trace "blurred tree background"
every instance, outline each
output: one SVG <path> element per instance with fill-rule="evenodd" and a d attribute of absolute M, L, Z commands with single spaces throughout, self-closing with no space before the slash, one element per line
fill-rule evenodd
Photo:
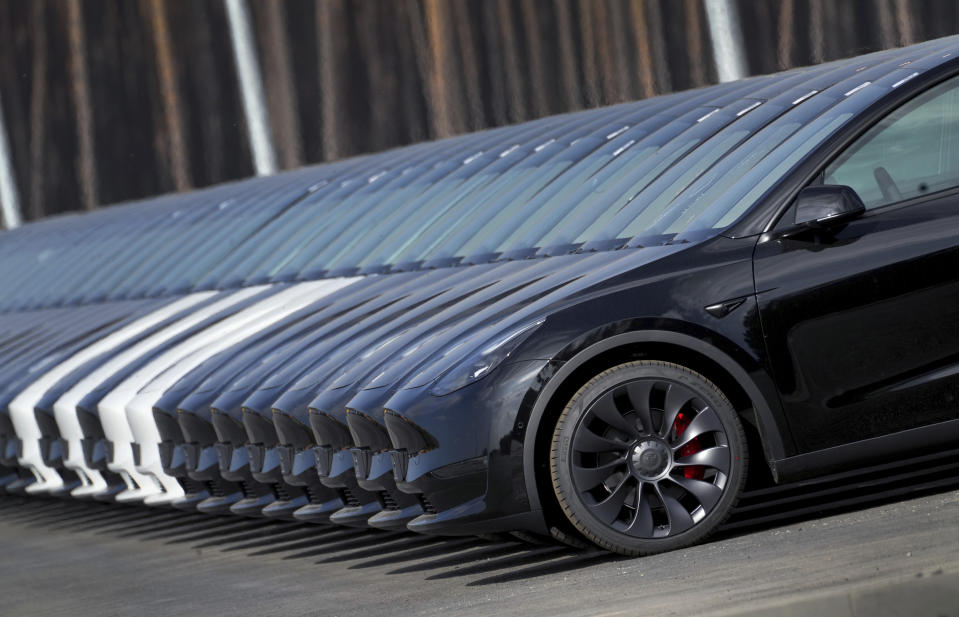
<path fill-rule="evenodd" d="M 277 164 L 283 169 L 578 109 L 605 105 L 713 83 L 717 80 L 703 0 L 250 0 L 248 4 Z M 22 213 L 26 219 L 250 176 L 254 171 L 223 0 L 0 0 L 0 93 Z M 750 74 L 767 73 L 943 36 L 959 31 L 959 3 L 954 0 L 736 0 Z"/>

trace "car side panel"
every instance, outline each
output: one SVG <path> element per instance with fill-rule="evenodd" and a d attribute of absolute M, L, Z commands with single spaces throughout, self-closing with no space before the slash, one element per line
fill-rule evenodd
<path fill-rule="evenodd" d="M 755 268 L 759 305 L 771 365 L 800 454 L 959 418 L 959 246 L 959 192 L 880 209 L 833 231 L 811 232 L 792 237 L 772 239 L 757 245 Z"/>

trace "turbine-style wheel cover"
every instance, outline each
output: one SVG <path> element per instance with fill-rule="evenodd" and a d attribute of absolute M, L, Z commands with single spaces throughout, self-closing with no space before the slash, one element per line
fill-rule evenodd
<path fill-rule="evenodd" d="M 687 546 L 704 538 L 725 520 L 738 499 L 744 485 L 748 459 L 745 436 L 736 412 L 722 392 L 704 376 L 676 364 L 654 361 L 634 361 L 611 368 L 591 379 L 575 394 L 561 414 L 553 434 L 550 453 L 551 480 L 560 505 L 570 522 L 587 538 L 603 548 L 626 555 L 644 555 Z"/>

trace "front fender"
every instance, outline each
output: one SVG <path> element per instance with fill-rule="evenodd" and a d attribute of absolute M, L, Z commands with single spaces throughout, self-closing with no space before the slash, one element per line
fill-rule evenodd
<path fill-rule="evenodd" d="M 619 347 L 648 343 L 668 344 L 682 347 L 695 352 L 722 366 L 741 386 L 752 404 L 768 462 L 784 458 L 788 449 L 783 439 L 785 428 L 776 418 L 781 416 L 770 403 L 771 397 L 763 393 L 764 388 L 768 393 L 772 383 L 761 369 L 757 368 L 751 374 L 729 353 L 701 337 L 666 329 L 628 329 L 638 324 L 619 323 L 608 325 L 585 335 L 556 355 L 555 361 L 544 369 L 535 401 L 526 411 L 527 419 L 518 418 L 525 426 L 523 453 L 523 466 L 527 492 L 532 510 L 541 510 L 535 466 L 536 441 L 549 403 L 566 379 L 580 367 L 602 354 Z M 754 376 L 769 384 L 766 388 L 760 387 Z M 772 397 L 774 404 L 778 407 L 778 398 Z"/>

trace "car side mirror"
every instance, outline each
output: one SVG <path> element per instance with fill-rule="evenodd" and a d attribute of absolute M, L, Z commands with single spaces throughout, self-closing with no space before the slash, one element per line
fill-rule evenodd
<path fill-rule="evenodd" d="M 865 212 L 865 206 L 855 190 L 848 186 L 842 185 L 818 185 L 806 187 L 799 192 L 795 202 L 795 224 L 800 227 L 807 228 L 822 228 L 854 219 Z"/>

